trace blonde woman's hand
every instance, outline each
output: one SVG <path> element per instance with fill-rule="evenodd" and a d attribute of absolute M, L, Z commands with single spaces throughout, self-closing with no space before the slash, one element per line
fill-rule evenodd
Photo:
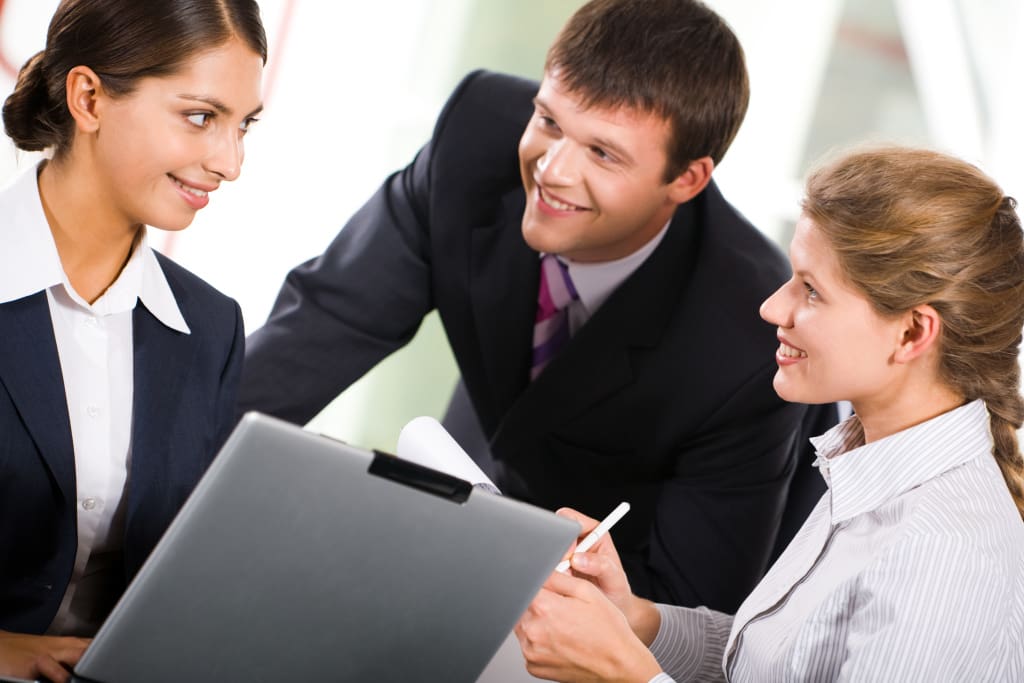
<path fill-rule="evenodd" d="M 558 681 L 613 681 L 645 683 L 661 671 L 652 654 L 633 632 L 623 613 L 591 581 L 555 572 L 551 575 L 522 617 L 515 630 L 529 673 L 539 678 Z"/>

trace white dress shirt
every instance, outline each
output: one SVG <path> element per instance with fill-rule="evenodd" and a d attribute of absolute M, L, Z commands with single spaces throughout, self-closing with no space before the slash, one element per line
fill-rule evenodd
<path fill-rule="evenodd" d="M 703 608 L 693 609 L 658 605 L 663 624 L 651 649 L 665 671 L 651 682 L 678 680 L 783 681 L 1024 681 L 1024 525 L 993 456 L 987 408 L 978 400 L 866 446 L 858 417 L 853 416 L 814 441 L 821 470 L 829 488 L 793 541 L 733 617 Z"/>
<path fill-rule="evenodd" d="M 13 301 L 45 290 L 65 388 L 75 460 L 77 533 L 76 559 L 70 583 L 48 632 L 52 634 L 93 634 L 110 607 L 123 573 L 120 565 L 123 530 L 123 499 L 130 456 L 133 390 L 132 312 L 139 298 L 163 324 L 187 334 L 189 330 L 160 267 L 146 240 L 145 232 L 115 282 L 91 305 L 73 289 L 63 268 L 39 198 L 36 169 L 30 169 L 5 190 L 5 205 L 14 207 L 0 263 L 0 302 Z"/>
<path fill-rule="evenodd" d="M 645 261 L 661 242 L 671 221 L 671 219 L 655 236 L 639 249 L 629 255 L 613 261 L 599 262 L 580 262 L 558 257 L 568 268 L 570 278 L 580 298 L 571 302 L 568 308 L 570 334 L 574 335 L 589 319 L 616 289 L 623 282 Z"/>

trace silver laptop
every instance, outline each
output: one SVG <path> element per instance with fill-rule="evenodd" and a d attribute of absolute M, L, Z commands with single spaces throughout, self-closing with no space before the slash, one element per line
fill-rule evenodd
<path fill-rule="evenodd" d="M 541 509 L 470 487 L 466 482 L 391 456 L 350 446 L 252 412 L 243 419 L 76 666 L 74 680 L 98 683 L 321 680 L 342 681 L 475 681 L 580 529 L 577 524 Z"/>

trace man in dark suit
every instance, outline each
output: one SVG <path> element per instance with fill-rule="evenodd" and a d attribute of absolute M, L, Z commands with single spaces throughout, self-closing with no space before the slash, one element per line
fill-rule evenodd
<path fill-rule="evenodd" d="M 574 14 L 550 51 L 542 84 L 493 73 L 474 72 L 457 87 L 439 118 L 432 138 L 408 167 L 390 177 L 321 255 L 289 273 L 267 324 L 249 337 L 240 406 L 303 423 L 382 358 L 409 341 L 427 312 L 438 309 L 479 423 L 489 442 L 496 482 L 505 494 L 553 509 L 565 505 L 602 517 L 623 499 L 634 507 L 613 532 L 635 593 L 666 602 L 734 610 L 764 571 L 777 536 L 786 493 L 802 447 L 801 427 L 811 419 L 805 406 L 784 403 L 773 392 L 775 332 L 758 318 L 758 305 L 789 275 L 783 256 L 724 199 L 710 178 L 741 123 L 749 96 L 741 47 L 721 18 L 693 0 L 593 0 Z"/>

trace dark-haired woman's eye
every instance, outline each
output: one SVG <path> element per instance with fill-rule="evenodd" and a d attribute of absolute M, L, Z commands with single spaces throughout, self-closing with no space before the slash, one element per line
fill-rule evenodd
<path fill-rule="evenodd" d="M 186 118 L 189 122 L 198 127 L 205 128 L 207 124 L 212 117 L 212 114 L 205 112 L 195 113 L 187 115 Z"/>
<path fill-rule="evenodd" d="M 240 129 L 243 133 L 248 132 L 251 126 L 259 121 L 259 119 L 255 117 L 251 117 L 244 120 L 239 126 Z"/>

